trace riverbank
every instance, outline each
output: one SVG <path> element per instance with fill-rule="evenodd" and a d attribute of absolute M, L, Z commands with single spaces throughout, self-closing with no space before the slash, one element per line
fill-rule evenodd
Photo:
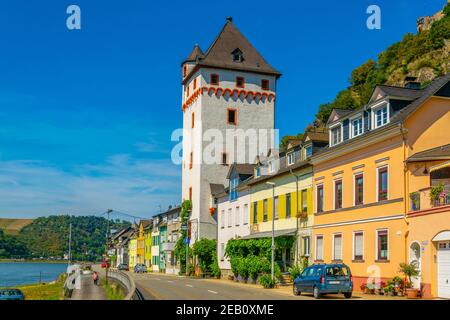
<path fill-rule="evenodd" d="M 25 300 L 64 300 L 64 283 L 66 276 L 65 274 L 61 274 L 57 280 L 48 283 L 42 284 L 38 284 L 24 285 L 15 287 L 19 289 L 25 294 Z"/>

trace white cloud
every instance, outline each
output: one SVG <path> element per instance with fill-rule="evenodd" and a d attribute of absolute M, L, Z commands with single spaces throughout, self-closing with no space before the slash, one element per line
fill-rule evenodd
<path fill-rule="evenodd" d="M 103 165 L 79 165 L 66 171 L 44 162 L 29 160 L 0 161 L 0 217 L 33 217 L 45 215 L 65 213 L 72 214 L 99 214 L 109 208 L 139 216 L 147 217 L 157 212 L 159 204 L 164 208 L 171 204 L 180 203 L 180 168 L 173 165 L 168 159 L 161 160 L 135 159 L 125 153 L 109 157 Z"/>

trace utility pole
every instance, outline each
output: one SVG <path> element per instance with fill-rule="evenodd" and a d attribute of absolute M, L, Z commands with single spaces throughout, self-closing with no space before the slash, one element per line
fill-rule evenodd
<path fill-rule="evenodd" d="M 275 187 L 275 183 L 271 182 L 266 182 L 266 184 L 272 186 L 272 235 L 271 256 L 271 278 L 274 283 L 275 277 L 274 273 L 275 259 L 275 240 L 274 242 L 275 236 Z"/>
<path fill-rule="evenodd" d="M 105 259 L 106 264 L 105 273 L 105 279 L 106 285 L 108 285 L 108 281 L 109 263 L 109 257 L 108 252 L 109 248 L 108 243 L 109 243 L 110 227 L 109 223 L 110 217 L 110 212 L 111 214 L 113 210 L 112 209 L 108 209 L 107 212 L 107 221 L 106 240 L 105 248 L 106 250 Z"/>

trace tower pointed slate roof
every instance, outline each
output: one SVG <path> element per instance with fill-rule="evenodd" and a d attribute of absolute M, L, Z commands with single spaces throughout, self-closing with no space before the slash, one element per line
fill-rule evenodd
<path fill-rule="evenodd" d="M 184 61 L 183 63 L 190 62 L 194 62 L 198 59 L 196 58 L 200 58 L 203 56 L 203 52 L 198 44 L 196 44 L 193 49 L 192 51 L 189 55 Z"/>
<path fill-rule="evenodd" d="M 222 29 L 206 52 L 199 55 L 201 51 L 199 47 L 195 47 L 188 59 L 196 55 L 198 67 L 211 67 L 259 73 L 273 75 L 277 77 L 281 76 L 281 73 L 269 64 L 245 37 L 234 24 L 231 17 L 227 17 L 227 21 Z M 243 57 L 242 61 L 234 61 L 232 53 L 237 49 L 239 49 Z M 189 77 L 189 74 L 186 78 L 186 81 Z"/>

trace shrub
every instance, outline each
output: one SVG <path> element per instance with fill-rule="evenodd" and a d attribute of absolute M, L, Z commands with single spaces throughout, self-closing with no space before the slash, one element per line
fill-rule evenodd
<path fill-rule="evenodd" d="M 214 255 L 213 260 L 213 261 L 210 267 L 211 271 L 211 273 L 214 277 L 219 278 L 221 275 L 221 271 L 218 265 L 217 256 L 218 255 Z"/>
<path fill-rule="evenodd" d="M 206 273 L 211 272 L 210 268 L 213 262 L 213 260 L 216 255 L 216 240 L 212 240 L 204 238 L 194 243 L 193 248 L 193 252 L 198 258 L 199 262 L 199 266 L 202 273 Z"/>
<path fill-rule="evenodd" d="M 416 263 L 407 264 L 405 263 L 400 263 L 400 265 L 399 272 L 403 273 L 408 279 L 408 287 L 410 287 L 412 283 L 412 277 L 416 277 L 420 275 L 420 272 L 418 268 L 418 264 Z"/>
<path fill-rule="evenodd" d="M 241 277 L 245 279 L 248 278 L 249 273 L 249 269 L 246 263 L 246 259 L 242 258 L 239 258 L 238 263 L 238 273 Z"/>
<path fill-rule="evenodd" d="M 266 274 L 262 276 L 261 276 L 259 280 L 260 284 L 265 288 L 274 288 L 277 282 L 275 278 L 273 281 L 270 274 Z"/>
<path fill-rule="evenodd" d="M 303 267 L 302 267 L 297 264 L 297 265 L 292 266 L 288 271 L 289 271 L 291 279 L 294 280 L 302 273 L 303 269 Z"/>
<path fill-rule="evenodd" d="M 234 256 L 236 257 L 231 257 L 230 260 L 231 269 L 236 279 L 239 274 L 239 269 L 240 257 Z"/>
<path fill-rule="evenodd" d="M 244 260 L 244 264 L 247 266 L 248 272 L 248 274 L 251 278 L 256 279 L 258 275 L 261 271 L 261 260 L 260 258 L 256 256 L 250 255 L 251 256 L 247 256 Z"/>

